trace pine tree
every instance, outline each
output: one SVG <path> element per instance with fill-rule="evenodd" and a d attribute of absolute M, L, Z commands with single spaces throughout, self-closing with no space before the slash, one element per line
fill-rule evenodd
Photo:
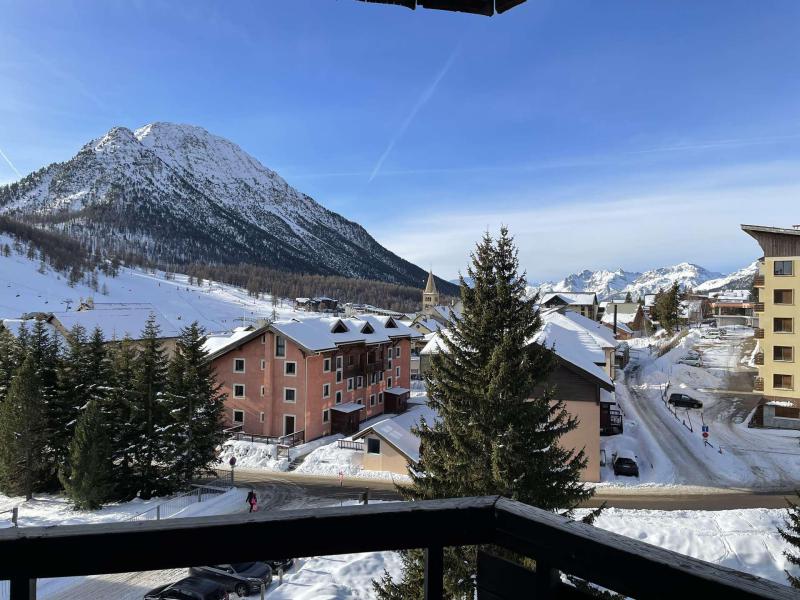
<path fill-rule="evenodd" d="M 475 284 L 470 288 L 461 277 L 462 317 L 454 319 L 449 335 L 442 336 L 444 351 L 432 356 L 431 367 L 426 377 L 430 405 L 440 415 L 436 424 L 422 423 L 416 431 L 421 440 L 422 456 L 417 471 L 411 474 L 412 485 L 402 491 L 409 500 L 498 494 L 548 510 L 570 510 L 593 493 L 578 480 L 585 461 L 584 453 L 559 447 L 560 437 L 577 427 L 577 420 L 566 412 L 563 402 L 555 400 L 546 382 L 556 360 L 551 350 L 531 342 L 541 325 L 536 306 L 539 298 L 527 298 L 524 274 L 520 275 L 516 251 L 505 227 L 495 243 L 487 233 L 474 252 L 468 274 Z M 445 550 L 445 587 L 447 597 L 468 597 L 474 594 L 475 548 L 464 547 Z M 420 551 L 403 552 L 403 580 L 395 583 L 388 573 L 374 587 L 381 600 L 420 598 L 423 573 Z"/>
<path fill-rule="evenodd" d="M 778 528 L 779 533 L 784 540 L 795 550 L 795 552 L 787 551 L 783 552 L 789 563 L 796 567 L 800 566 L 800 556 L 796 552 L 800 548 L 800 505 L 786 498 L 789 506 L 785 523 L 785 528 Z M 800 589 L 800 578 L 785 571 L 788 581 L 793 588 Z"/>
<path fill-rule="evenodd" d="M 112 477 L 114 484 L 114 496 L 120 500 L 127 500 L 135 496 L 138 489 L 134 475 L 134 458 L 140 433 L 131 420 L 132 407 L 136 404 L 137 394 L 135 387 L 136 381 L 136 349 L 133 341 L 128 337 L 115 344 L 110 354 L 111 368 L 111 380 L 106 402 L 108 427 L 111 434 L 112 458 Z"/>
<path fill-rule="evenodd" d="M 76 424 L 74 435 L 69 447 L 69 474 L 62 475 L 62 482 L 67 493 L 77 508 L 91 510 L 99 508 L 111 498 L 114 488 L 112 474 L 113 469 L 111 442 L 109 438 L 110 432 L 101 400 L 90 399 Z"/>
<path fill-rule="evenodd" d="M 172 473 L 178 478 L 177 485 L 183 485 L 204 472 L 217 461 L 216 448 L 222 442 L 221 421 L 225 397 L 216 381 L 207 352 L 203 349 L 206 339 L 204 330 L 195 322 L 183 329 L 170 364 L 165 395 L 165 402 L 173 420 L 168 437 L 170 442 Z"/>
<path fill-rule="evenodd" d="M 679 324 L 680 296 L 680 287 L 676 281 L 668 291 L 659 290 L 656 296 L 652 311 L 664 329 L 670 332 L 676 331 Z"/>
<path fill-rule="evenodd" d="M 627 303 L 631 303 L 633 302 L 632 295 L 630 291 L 629 290 L 626 294 L 625 301 Z"/>
<path fill-rule="evenodd" d="M 23 350 L 17 340 L 11 332 L 5 329 L 0 329 L 0 403 L 4 400 L 11 382 L 14 373 L 19 367 L 24 359 Z"/>
<path fill-rule="evenodd" d="M 33 359 L 29 355 L 15 373 L 5 400 L 0 405 L 0 490 L 7 495 L 24 495 L 29 501 L 40 486 L 43 458 L 46 442 L 46 435 L 43 423 L 44 408 L 41 391 L 41 383 L 38 377 Z"/>
<path fill-rule="evenodd" d="M 144 327 L 135 361 L 134 396 L 131 408 L 130 423 L 136 434 L 134 453 L 134 473 L 133 480 L 141 497 L 146 499 L 170 487 L 169 480 L 164 470 L 166 448 L 162 437 L 166 429 L 170 424 L 170 416 L 163 402 L 163 396 L 166 380 L 166 352 L 160 338 L 160 328 L 156 322 L 155 315 L 151 314 Z"/>

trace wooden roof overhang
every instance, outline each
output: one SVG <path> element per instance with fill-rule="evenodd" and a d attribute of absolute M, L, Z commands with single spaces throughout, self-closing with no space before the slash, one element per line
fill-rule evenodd
<path fill-rule="evenodd" d="M 458 12 L 463 12 L 488 16 L 505 12 L 516 6 L 525 2 L 527 0 L 358 0 L 363 2 L 389 4 L 402 6 L 414 10 L 418 7 Z"/>

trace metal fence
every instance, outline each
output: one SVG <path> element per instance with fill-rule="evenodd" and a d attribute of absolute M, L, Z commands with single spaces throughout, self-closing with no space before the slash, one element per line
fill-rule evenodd
<path fill-rule="evenodd" d="M 211 498 L 222 494 L 230 490 L 232 486 L 229 482 L 217 481 L 212 484 L 197 485 L 190 491 L 163 502 L 148 510 L 126 519 L 128 521 L 143 521 L 160 520 L 170 518 L 176 515 L 192 505 L 202 502 Z"/>

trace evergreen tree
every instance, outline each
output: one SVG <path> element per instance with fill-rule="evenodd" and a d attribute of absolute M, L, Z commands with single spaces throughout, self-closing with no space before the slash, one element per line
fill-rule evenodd
<path fill-rule="evenodd" d="M 140 433 L 131 420 L 132 407 L 136 404 L 137 394 L 135 387 L 136 383 L 136 364 L 137 352 L 132 340 L 127 336 L 114 346 L 110 353 L 111 373 L 110 388 L 107 393 L 107 423 L 111 436 L 114 494 L 117 499 L 127 500 L 135 496 L 138 489 L 134 475 L 134 457 Z"/>
<path fill-rule="evenodd" d="M 0 490 L 7 495 L 24 495 L 30 501 L 34 492 L 40 489 L 41 474 L 46 441 L 46 435 L 43 423 L 44 407 L 42 399 L 41 384 L 32 358 L 29 355 L 15 373 L 4 402 L 0 403 Z"/>
<path fill-rule="evenodd" d="M 17 340 L 11 332 L 5 329 L 0 329 L 0 403 L 4 400 L 11 382 L 14 373 L 19 367 L 24 359 L 23 350 Z"/>
<path fill-rule="evenodd" d="M 546 383 L 554 365 L 553 351 L 531 342 L 541 325 L 536 306 L 539 298 L 527 298 L 525 276 L 519 272 L 517 253 L 505 227 L 495 242 L 487 233 L 474 252 L 468 274 L 475 285 L 469 287 L 461 277 L 462 316 L 454 319 L 449 334 L 442 337 L 443 351 L 432 356 L 431 367 L 426 377 L 430 406 L 438 412 L 439 420 L 432 424 L 422 422 L 415 432 L 420 437 L 422 454 L 417 471 L 411 474 L 412 485 L 401 492 L 410 500 L 498 494 L 548 510 L 568 510 L 593 494 L 579 482 L 580 471 L 586 463 L 583 451 L 573 451 L 559 446 L 560 437 L 577 427 L 577 420 L 566 412 L 563 402 L 556 400 Z M 475 548 L 448 548 L 445 553 L 445 587 L 447 597 L 470 597 L 474 594 Z M 388 573 L 374 586 L 379 598 L 386 600 L 420 598 L 423 570 L 420 551 L 403 552 L 404 571 L 402 581 L 394 582 Z"/>
<path fill-rule="evenodd" d="M 786 498 L 789 506 L 785 523 L 785 528 L 778 528 L 779 533 L 784 540 L 790 545 L 794 552 L 786 551 L 784 553 L 790 564 L 796 567 L 800 566 L 800 555 L 797 554 L 797 550 L 800 549 L 800 505 Z M 795 576 L 785 570 L 788 581 L 793 588 L 800 589 L 800 577 Z"/>
<path fill-rule="evenodd" d="M 160 338 L 160 328 L 156 322 L 155 315 L 151 314 L 147 321 L 139 343 L 139 350 L 134 361 L 134 397 L 131 406 L 130 423 L 135 432 L 134 449 L 134 467 L 133 482 L 137 487 L 138 493 L 145 499 L 170 488 L 169 479 L 166 475 L 165 462 L 167 449 L 162 437 L 166 427 L 170 426 L 170 416 L 163 402 L 167 366 L 166 352 Z"/>
<path fill-rule="evenodd" d="M 631 303 L 633 302 L 632 295 L 630 291 L 629 290 L 626 294 L 625 301 L 627 303 Z"/>
<path fill-rule="evenodd" d="M 206 339 L 204 330 L 195 322 L 183 329 L 176 345 L 176 350 L 170 362 L 165 395 L 165 401 L 173 421 L 167 438 L 170 442 L 172 473 L 178 480 L 177 485 L 185 484 L 204 472 L 217 461 L 216 448 L 223 440 L 220 427 L 225 397 L 216 381 L 207 352 L 203 349 Z"/>
<path fill-rule="evenodd" d="M 680 287 L 676 281 L 668 291 L 659 290 L 656 296 L 652 311 L 663 328 L 670 332 L 676 331 L 679 324 L 680 296 Z"/>
<path fill-rule="evenodd" d="M 111 442 L 109 438 L 110 432 L 101 401 L 91 398 L 83 411 L 75 428 L 75 433 L 69 447 L 69 474 L 62 474 L 62 484 L 77 508 L 91 510 L 99 508 L 110 499 L 114 488 L 112 475 L 112 453 Z"/>

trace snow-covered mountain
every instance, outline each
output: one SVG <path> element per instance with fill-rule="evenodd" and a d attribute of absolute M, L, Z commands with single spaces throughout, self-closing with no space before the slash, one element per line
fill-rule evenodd
<path fill-rule="evenodd" d="M 618 269 L 614 271 L 602 270 L 595 271 L 587 270 L 572 274 L 559 281 L 530 285 L 531 292 L 543 293 L 553 291 L 592 291 L 597 292 L 600 300 L 618 297 L 624 297 L 629 291 L 635 299 L 647 294 L 655 293 L 660 289 L 666 289 L 677 282 L 682 289 L 690 288 L 694 290 L 706 292 L 724 289 L 750 289 L 757 265 L 754 263 L 727 276 L 706 269 L 694 264 L 685 262 L 673 266 L 658 268 L 641 273 Z"/>
<path fill-rule="evenodd" d="M 363 227 L 329 210 L 296 189 L 235 144 L 195 126 L 156 122 L 133 131 L 119 126 L 85 145 L 71 160 L 47 166 L 10 185 L 0 188 L 0 213 L 89 242 L 116 254 L 133 254 L 164 263 L 210 262 L 219 264 L 248 263 L 289 271 L 365 278 L 422 287 L 427 273 L 381 246 Z M 440 280 L 443 292 L 451 291 L 448 283 Z"/>

